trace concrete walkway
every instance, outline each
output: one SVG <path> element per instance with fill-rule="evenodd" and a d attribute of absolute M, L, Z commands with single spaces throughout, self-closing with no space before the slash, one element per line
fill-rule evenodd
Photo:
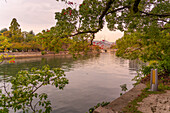
<path fill-rule="evenodd" d="M 133 88 L 123 95 L 116 99 L 106 106 L 104 107 L 99 107 L 96 109 L 95 109 L 93 113 L 116 113 L 121 112 L 123 108 L 127 106 L 129 102 L 133 100 L 138 97 L 138 94 L 139 96 L 142 92 L 142 90 L 146 88 L 146 85 L 141 83 L 139 84 Z"/>

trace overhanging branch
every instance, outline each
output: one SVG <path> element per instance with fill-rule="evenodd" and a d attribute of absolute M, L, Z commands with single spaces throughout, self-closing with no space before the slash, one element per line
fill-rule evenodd
<path fill-rule="evenodd" d="M 151 16 L 164 17 L 169 17 L 170 15 L 170 13 L 159 14 L 149 13 L 141 11 L 138 11 L 141 13 L 146 15 L 142 15 L 145 16 Z"/>
<path fill-rule="evenodd" d="M 137 13 L 138 11 L 138 6 L 141 0 L 135 0 L 134 2 L 133 9 L 134 13 Z"/>
<path fill-rule="evenodd" d="M 118 8 L 111 11 L 106 14 L 107 15 L 111 13 L 118 12 L 116 11 L 122 10 L 128 8 L 128 9 L 132 6 L 123 6 L 125 7 Z"/>
<path fill-rule="evenodd" d="M 163 27 L 165 28 L 161 28 L 161 31 L 165 30 L 170 29 L 170 27 Z"/>
<path fill-rule="evenodd" d="M 110 8 L 112 4 L 115 0 L 110 0 L 106 3 L 106 7 L 102 13 L 99 18 L 99 25 L 98 29 L 94 30 L 90 30 L 86 31 L 78 32 L 74 34 L 69 35 L 68 37 L 76 36 L 76 35 L 88 33 L 96 33 L 103 28 L 103 19 L 106 14 L 107 16 L 107 13 Z"/>

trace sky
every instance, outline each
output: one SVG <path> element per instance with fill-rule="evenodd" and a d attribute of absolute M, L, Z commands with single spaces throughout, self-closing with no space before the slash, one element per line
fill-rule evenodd
<path fill-rule="evenodd" d="M 19 24 L 22 31 L 29 31 L 33 30 L 36 33 L 40 32 L 44 29 L 49 29 L 56 24 L 55 16 L 55 12 L 61 11 L 62 8 L 67 7 L 65 6 L 67 5 L 62 2 L 56 2 L 56 0 L 6 0 L 8 2 L 5 2 L 5 0 L 1 0 L 0 1 L 0 29 L 7 28 L 9 28 L 11 22 L 13 18 L 16 18 Z M 117 39 L 122 37 L 123 36 L 123 32 L 117 31 L 109 31 L 105 25 L 102 31 L 98 32 L 96 35 L 95 41 L 96 40 L 102 40 L 104 39 L 111 42 L 115 42 Z M 83 1 L 81 0 L 69 0 L 79 4 Z"/>

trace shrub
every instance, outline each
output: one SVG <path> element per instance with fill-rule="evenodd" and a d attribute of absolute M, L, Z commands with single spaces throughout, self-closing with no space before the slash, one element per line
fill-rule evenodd
<path fill-rule="evenodd" d="M 44 55 L 48 53 L 46 51 L 42 51 L 41 54 Z"/>

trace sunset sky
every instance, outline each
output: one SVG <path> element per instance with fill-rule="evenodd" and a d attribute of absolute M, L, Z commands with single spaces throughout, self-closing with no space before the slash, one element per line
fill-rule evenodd
<path fill-rule="evenodd" d="M 62 2 L 56 2 L 56 0 L 6 0 L 8 2 L 5 2 L 5 0 L 1 0 L 0 1 L 0 29 L 5 28 L 9 28 L 12 18 L 16 18 L 18 22 L 20 25 L 22 31 L 28 31 L 32 30 L 36 33 L 40 32 L 44 29 L 49 29 L 50 27 L 55 26 L 56 21 L 55 18 L 55 12 L 59 11 L 67 5 Z M 117 39 L 123 36 L 123 33 L 119 31 L 109 31 L 106 26 L 105 26 L 103 30 L 96 34 L 96 40 L 102 40 L 104 39 L 113 42 Z M 82 0 L 69 0 L 75 2 L 78 4 L 80 4 Z"/>

